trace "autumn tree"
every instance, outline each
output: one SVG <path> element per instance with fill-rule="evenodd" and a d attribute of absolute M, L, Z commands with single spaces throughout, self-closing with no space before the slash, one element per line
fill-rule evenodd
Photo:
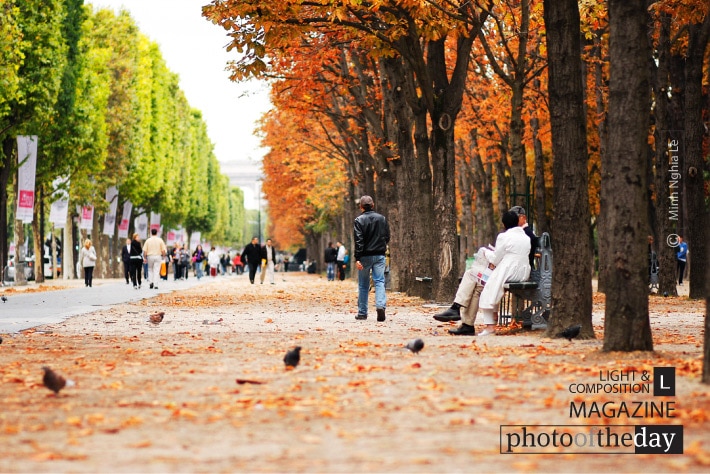
<path fill-rule="evenodd" d="M 653 350 L 648 309 L 647 238 L 648 233 L 647 198 L 647 148 L 650 95 L 646 2 L 641 0 L 611 0 L 609 4 L 610 36 L 609 131 L 608 154 L 602 164 L 602 212 L 606 213 L 606 225 L 601 229 L 600 246 L 611 255 L 606 277 L 608 281 L 605 310 L 604 351 Z"/>
<path fill-rule="evenodd" d="M 445 4 L 394 4 L 387 2 L 305 5 L 298 2 L 211 2 L 203 9 L 204 15 L 227 30 L 232 38 L 231 47 L 244 52 L 243 59 L 233 65 L 237 78 L 263 74 L 267 69 L 266 55 L 274 56 L 287 55 L 290 43 L 321 30 L 341 29 L 364 33 L 374 54 L 389 56 L 396 52 L 411 73 L 401 78 L 412 81 L 408 89 L 415 91 L 421 108 L 427 112 L 431 127 L 428 131 L 427 148 L 432 180 L 425 196 L 432 196 L 432 207 L 417 204 L 418 194 L 412 198 L 417 217 L 425 222 L 437 222 L 436 233 L 438 264 L 430 271 L 436 277 L 435 298 L 449 300 L 453 294 L 458 274 L 455 252 L 457 247 L 454 182 L 455 176 L 454 133 L 456 116 L 460 110 L 471 47 L 483 16 L 470 1 L 455 8 Z M 451 17 L 467 20 L 451 28 Z M 407 275 L 412 282 L 416 275 Z M 413 222 L 413 228 L 422 228 Z"/>

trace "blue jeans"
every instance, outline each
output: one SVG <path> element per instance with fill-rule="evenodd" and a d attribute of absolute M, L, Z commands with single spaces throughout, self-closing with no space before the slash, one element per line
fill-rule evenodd
<path fill-rule="evenodd" d="M 376 308 L 386 308 L 385 277 L 385 256 L 381 255 L 377 256 L 364 256 L 359 259 L 364 269 L 358 271 L 358 314 L 363 315 L 368 315 L 368 298 L 370 282 L 370 271 L 372 271 L 372 278 L 375 289 L 375 304 Z"/>
<path fill-rule="evenodd" d="M 327 265 L 327 280 L 330 281 L 334 281 L 335 279 L 335 271 L 336 263 L 334 262 L 328 262 Z"/>

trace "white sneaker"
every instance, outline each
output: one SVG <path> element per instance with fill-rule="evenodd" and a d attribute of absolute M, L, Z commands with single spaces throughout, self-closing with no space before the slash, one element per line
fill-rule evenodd
<path fill-rule="evenodd" d="M 484 336 L 495 335 L 495 331 L 493 330 L 485 329 L 485 330 L 478 334 L 478 336 Z"/>

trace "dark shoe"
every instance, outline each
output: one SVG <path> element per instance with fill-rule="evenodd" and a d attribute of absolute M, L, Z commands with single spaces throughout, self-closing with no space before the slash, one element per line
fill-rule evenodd
<path fill-rule="evenodd" d="M 434 319 L 438 321 L 445 322 L 459 321 L 461 319 L 460 314 L 460 310 L 458 309 L 448 308 L 447 310 L 441 313 L 434 315 Z"/>
<path fill-rule="evenodd" d="M 150 289 L 153 289 L 154 288 L 154 284 L 152 283 L 150 283 Z"/>
<path fill-rule="evenodd" d="M 467 335 L 474 336 L 475 334 L 475 328 L 472 326 L 462 323 L 458 328 L 450 330 L 448 332 L 453 335 Z"/>
<path fill-rule="evenodd" d="M 367 319 L 367 315 L 359 314 L 354 318 L 357 320 L 365 320 Z"/>
<path fill-rule="evenodd" d="M 385 309 L 383 308 L 378 308 L 376 309 L 377 313 L 377 321 L 380 322 L 384 322 L 386 319 L 385 313 Z"/>

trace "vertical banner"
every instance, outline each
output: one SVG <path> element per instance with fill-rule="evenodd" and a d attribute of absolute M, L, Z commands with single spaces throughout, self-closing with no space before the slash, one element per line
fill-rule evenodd
<path fill-rule="evenodd" d="M 189 248 L 194 251 L 196 248 L 199 243 L 200 245 L 201 236 L 201 232 L 192 232 L 191 236 L 190 237 Z"/>
<path fill-rule="evenodd" d="M 139 210 L 140 214 L 134 219 L 135 232 L 139 234 L 139 237 L 143 240 L 147 239 L 148 235 L 148 216 L 141 210 Z"/>
<path fill-rule="evenodd" d="M 16 219 L 21 220 L 25 223 L 31 223 L 33 219 L 33 209 L 35 198 L 35 181 L 37 150 L 37 136 L 17 136 L 18 154 L 18 173 L 17 177 L 18 189 L 16 215 Z"/>
<path fill-rule="evenodd" d="M 94 206 L 83 206 L 80 210 L 80 222 L 79 229 L 85 229 L 90 232 L 93 228 L 93 224 Z"/>
<path fill-rule="evenodd" d="M 49 221 L 53 224 L 55 228 L 60 229 L 64 228 L 66 224 L 68 211 L 69 202 L 68 193 L 62 186 L 66 183 L 68 186 L 68 177 L 61 177 L 53 180 L 53 201 L 51 205 L 50 212 Z"/>
<path fill-rule="evenodd" d="M 115 228 L 116 216 L 117 212 L 118 196 L 118 189 L 114 186 L 110 186 L 106 191 L 106 200 L 109 204 L 109 212 L 105 215 L 104 222 L 103 233 L 104 235 L 113 236 Z"/>
<path fill-rule="evenodd" d="M 160 234 L 161 226 L 161 215 L 158 213 L 151 212 L 150 215 L 150 230 L 157 229 L 159 234 Z"/>
<path fill-rule="evenodd" d="M 122 217 L 121 221 L 119 225 L 118 238 L 127 238 L 128 236 L 129 223 L 130 217 L 132 210 L 132 204 L 130 201 L 126 201 L 123 206 L 123 210 Z"/>

